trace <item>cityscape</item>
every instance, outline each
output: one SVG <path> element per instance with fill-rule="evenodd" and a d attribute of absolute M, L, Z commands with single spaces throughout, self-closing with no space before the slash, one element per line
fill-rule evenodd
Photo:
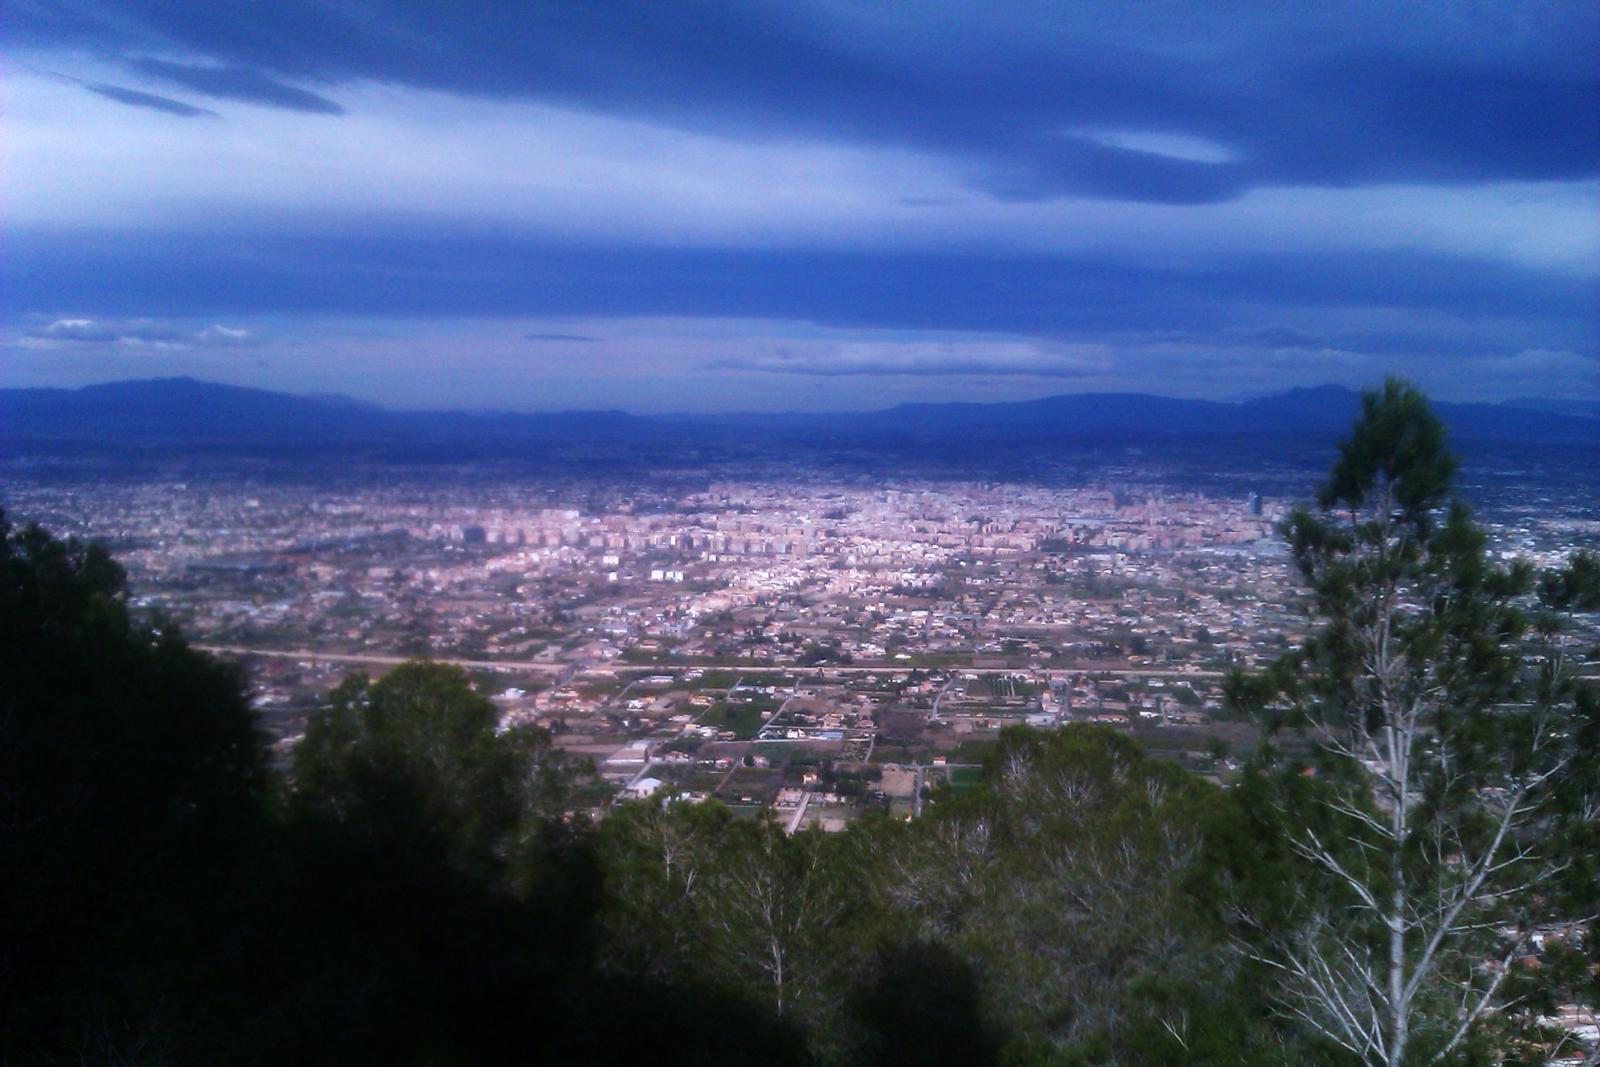
<path fill-rule="evenodd" d="M 619 482 L 388 466 L 324 477 L 269 466 L 247 474 L 226 466 L 108 478 L 81 464 L 13 465 L 6 504 L 15 517 L 109 545 L 130 570 L 132 605 L 177 621 L 199 646 L 247 665 L 256 709 L 284 761 L 325 695 L 351 670 L 379 674 L 413 656 L 460 664 L 495 703 L 505 724 L 548 728 L 560 748 L 593 764 L 590 818 L 618 799 L 659 794 L 777 812 L 791 831 L 812 824 L 835 831 L 868 810 L 913 815 L 939 783 L 969 780 L 1004 727 L 1104 723 L 1221 780 L 1255 741 L 1250 724 L 1224 711 L 1221 684 L 1227 670 L 1260 668 L 1304 636 L 1301 592 L 1278 524 L 1312 487 L 1279 470 L 1260 483 L 1272 494 L 1199 492 L 1144 454 L 1121 456 L 1079 485 L 835 477 L 812 469 L 746 482 L 730 471 Z M 1572 484 L 1534 484 L 1522 470 L 1479 470 L 1478 496 L 1499 552 L 1551 567 L 1600 544 L 1600 485 L 1582 477 Z"/>

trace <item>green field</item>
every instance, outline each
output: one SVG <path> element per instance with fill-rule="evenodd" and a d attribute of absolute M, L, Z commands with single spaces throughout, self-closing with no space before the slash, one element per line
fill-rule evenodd
<path fill-rule="evenodd" d="M 757 704 L 731 705 L 723 701 L 718 701 L 709 708 L 699 720 L 701 724 L 721 729 L 732 730 L 739 740 L 747 740 L 754 737 L 771 708 Z"/>
<path fill-rule="evenodd" d="M 992 750 L 997 742 L 992 739 L 982 739 L 978 740 L 964 740 L 951 751 L 947 755 L 951 762 L 974 764 L 981 763 Z"/>
<path fill-rule="evenodd" d="M 981 768 L 971 767 L 960 767 L 950 769 L 948 777 L 952 790 L 958 793 L 969 791 L 976 788 L 981 784 L 983 773 Z"/>

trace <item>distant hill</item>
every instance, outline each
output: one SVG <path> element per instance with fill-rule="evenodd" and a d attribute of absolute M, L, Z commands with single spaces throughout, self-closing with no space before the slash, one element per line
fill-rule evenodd
<path fill-rule="evenodd" d="M 1009 432 L 1021 436 L 1069 436 L 1115 433 L 1151 434 L 1167 438 L 1243 436 L 1273 434 L 1338 435 L 1348 430 L 1359 408 L 1359 392 L 1332 385 L 1289 391 L 1240 403 L 1167 398 L 1143 394 L 1071 394 L 1015 403 L 903 405 L 872 416 L 875 420 L 923 429 L 941 429 L 952 432 Z M 1458 439 L 1558 444 L 1600 442 L 1600 425 L 1576 414 L 1555 414 L 1493 404 L 1457 404 L 1438 402 L 1433 406 Z"/>
<path fill-rule="evenodd" d="M 1527 410 L 1558 414 L 1562 415 L 1600 419 L 1600 400 L 1579 400 L 1559 398 L 1516 398 L 1503 402 L 1503 406 Z"/>
<path fill-rule="evenodd" d="M 1337 386 L 1298 389 L 1237 404 L 1130 393 L 1061 395 L 1023 402 L 908 404 L 868 413 L 650 417 L 607 411 L 528 414 L 389 410 L 341 396 L 299 396 L 177 377 L 61 389 L 0 389 L 0 443 L 13 452 L 71 442 L 91 444 L 293 448 L 307 446 L 373 445 L 443 456 L 583 445 L 635 452 L 670 447 L 688 449 L 709 443 L 725 451 L 795 440 L 818 446 L 896 447 L 893 442 L 938 441 L 943 449 L 989 449 L 1055 440 L 1152 438 L 1170 442 L 1281 435 L 1330 441 L 1348 428 L 1360 403 L 1357 392 Z M 1581 410 L 1584 401 L 1498 404 L 1436 404 L 1457 439 L 1553 445 L 1600 445 L 1600 421 Z"/>
<path fill-rule="evenodd" d="M 1215 431 L 1220 422 L 1233 422 L 1237 415 L 1237 406 L 1207 401 L 1176 399 L 1149 394 L 1065 394 L 1031 401 L 982 404 L 969 403 L 900 405 L 870 417 L 921 430 L 1011 432 L 1030 436 L 1044 431 L 1056 435 L 1081 435 L 1101 433 L 1149 433 L 1165 435 L 1182 435 Z"/>
<path fill-rule="evenodd" d="M 6 436 L 92 440 L 285 442 L 363 437 L 388 432 L 391 415 L 384 411 L 331 400 L 204 382 L 189 378 L 170 378 L 102 384 L 76 389 L 29 389 L 0 391 L 0 423 Z"/>
<path fill-rule="evenodd" d="M 547 438 L 573 433 L 625 431 L 639 420 L 619 411 L 525 414 L 448 412 L 396 412 L 347 397 L 335 395 L 299 396 L 179 377 L 110 383 L 75 389 L 0 389 L 0 440 L 28 440 L 237 445 L 337 444 L 343 442 L 412 444 L 465 442 L 491 438 Z"/>

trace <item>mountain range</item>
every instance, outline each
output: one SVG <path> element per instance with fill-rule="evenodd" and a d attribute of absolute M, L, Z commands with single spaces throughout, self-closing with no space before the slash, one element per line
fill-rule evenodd
<path fill-rule="evenodd" d="M 1289 435 L 1330 440 L 1348 429 L 1359 405 L 1359 393 L 1337 386 L 1302 388 L 1243 402 L 1193 400 L 1134 393 L 1071 394 L 1021 402 L 908 404 L 876 411 L 827 414 L 752 414 L 644 417 L 613 410 L 537 413 L 390 410 L 341 396 L 302 396 L 180 378 L 105 383 L 76 389 L 0 389 L 0 446 L 14 454 L 66 445 L 219 447 L 431 446 L 445 448 L 604 442 L 648 447 L 653 441 L 679 442 L 686 436 L 727 446 L 804 437 L 814 442 L 854 445 L 913 440 L 980 446 L 1049 441 L 1146 438 L 1168 442 Z M 1600 420 L 1578 401 L 1517 400 L 1503 404 L 1434 404 L 1455 439 L 1550 445 L 1600 445 Z"/>

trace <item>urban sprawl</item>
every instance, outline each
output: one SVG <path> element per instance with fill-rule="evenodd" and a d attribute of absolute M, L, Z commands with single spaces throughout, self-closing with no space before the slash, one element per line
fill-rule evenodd
<path fill-rule="evenodd" d="M 13 471 L 6 505 L 13 516 L 107 543 L 128 569 L 134 605 L 176 619 L 197 644 L 247 662 L 256 707 L 285 757 L 328 690 L 353 669 L 376 674 L 413 656 L 458 663 L 501 709 L 504 724 L 537 723 L 594 770 L 589 796 L 595 812 L 622 796 L 716 797 L 739 811 L 773 810 L 788 827 L 837 829 L 869 810 L 911 816 L 940 788 L 963 789 L 1003 726 L 1104 722 L 1204 773 L 1225 776 L 1253 729 L 1228 715 L 1220 691 L 1224 671 L 1273 659 L 1300 636 L 1299 587 L 1275 524 L 1293 502 L 1286 489 L 1225 495 L 1158 480 L 1112 479 L 1066 486 L 930 480 L 889 483 L 800 473 L 784 479 L 715 476 L 605 485 L 395 468 L 350 481 L 172 472 L 131 479 Z M 1549 565 L 1600 541 L 1593 493 L 1547 493 L 1505 476 L 1478 487 L 1499 550 Z"/>

